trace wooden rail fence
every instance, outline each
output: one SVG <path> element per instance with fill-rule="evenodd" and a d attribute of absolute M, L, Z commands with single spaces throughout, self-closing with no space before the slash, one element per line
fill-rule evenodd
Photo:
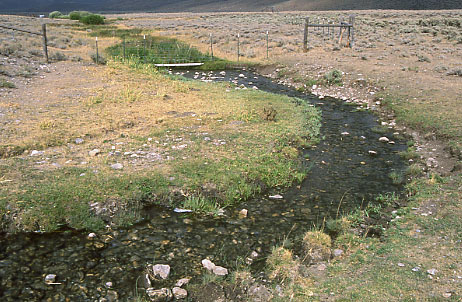
<path fill-rule="evenodd" d="M 335 38 L 335 28 L 339 28 L 338 43 L 340 45 L 342 44 L 342 40 L 345 33 L 347 33 L 347 46 L 352 48 L 354 44 L 354 26 L 355 16 L 350 14 L 349 18 L 349 22 L 340 21 L 338 24 L 327 22 L 329 23 L 316 24 L 310 23 L 309 17 L 305 18 L 304 34 L 303 45 L 303 49 L 305 52 L 308 51 L 308 41 L 309 29 L 313 28 L 318 30 L 322 28 L 324 35 L 326 27 L 328 29 L 327 34 L 330 38 L 331 34 Z"/>
<path fill-rule="evenodd" d="M 48 51 L 47 42 L 46 23 L 42 24 L 42 32 L 40 33 L 30 31 L 13 27 L 0 24 L 0 28 L 8 29 L 11 30 L 25 33 L 35 35 L 41 36 L 43 37 L 42 42 L 43 40 L 43 49 L 45 58 L 47 63 L 49 63 Z"/>

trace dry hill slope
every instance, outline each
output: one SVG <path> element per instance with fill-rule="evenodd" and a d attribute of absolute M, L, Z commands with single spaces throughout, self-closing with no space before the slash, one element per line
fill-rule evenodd
<path fill-rule="evenodd" d="M 267 11 L 273 8 L 277 11 L 288 10 L 346 10 L 369 9 L 425 10 L 430 9 L 457 9 L 462 8 L 462 2 L 458 0 L 448 0 L 444 1 L 432 0 L 391 0 L 387 1 L 373 0 L 286 0 L 256 0 L 252 1 L 242 0 L 172 0 L 168 1 L 162 0 L 68 0 L 64 1 L 52 0 L 25 0 L 21 1 L 5 0 L 0 0 L 0 12 L 8 13 L 29 12 L 49 12 L 55 10 L 66 12 L 73 10 L 88 10 L 106 12 L 128 12 L 132 11 L 171 12 L 191 11 L 194 12 L 217 11 Z"/>

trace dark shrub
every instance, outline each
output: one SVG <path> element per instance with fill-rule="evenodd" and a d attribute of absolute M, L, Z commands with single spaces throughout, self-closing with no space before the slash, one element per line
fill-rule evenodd
<path fill-rule="evenodd" d="M 69 16 L 71 20 L 79 20 L 86 16 L 91 15 L 91 13 L 86 11 L 71 11 L 73 12 L 69 13 Z"/>
<path fill-rule="evenodd" d="M 64 15 L 60 12 L 58 11 L 54 11 L 49 14 L 49 18 L 60 18 Z"/>
<path fill-rule="evenodd" d="M 95 14 L 91 14 L 81 18 L 80 21 L 85 24 L 91 25 L 95 25 L 104 24 L 104 18 L 100 15 Z"/>

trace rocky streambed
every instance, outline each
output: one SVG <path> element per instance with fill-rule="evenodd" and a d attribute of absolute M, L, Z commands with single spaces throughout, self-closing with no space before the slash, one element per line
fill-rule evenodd
<path fill-rule="evenodd" d="M 359 107 L 334 99 L 306 95 L 286 86 L 276 84 L 267 78 L 246 71 L 228 71 L 219 73 L 185 72 L 186 77 L 207 81 L 230 81 L 236 83 L 235 89 L 258 89 L 306 99 L 323 111 L 322 141 L 317 147 L 306 151 L 310 171 L 304 183 L 284 191 L 272 190 L 265 196 L 251 200 L 233 209 L 227 209 L 223 216 L 213 217 L 182 213 L 159 207 L 153 207 L 146 210 L 144 220 L 131 228 L 114 230 L 110 229 L 97 234 L 68 230 L 47 234 L 0 234 L 0 301 L 132 301 L 137 297 L 143 296 L 146 288 L 152 287 L 149 293 L 162 288 L 178 290 L 180 280 L 190 278 L 192 283 L 201 283 L 200 274 L 205 271 L 202 260 L 209 259 L 216 266 L 233 271 L 238 258 L 253 263 L 251 267 L 254 271 L 260 270 L 271 247 L 279 243 L 287 236 L 298 236 L 314 225 L 322 225 L 322 220 L 367 204 L 379 194 L 400 191 L 401 185 L 390 177 L 390 173 L 401 175 L 406 166 L 397 153 L 406 149 L 406 143 L 399 139 L 401 134 L 393 131 L 373 131 L 379 125 L 375 116 Z M 169 265 L 168 278 L 153 274 L 155 264 Z"/>

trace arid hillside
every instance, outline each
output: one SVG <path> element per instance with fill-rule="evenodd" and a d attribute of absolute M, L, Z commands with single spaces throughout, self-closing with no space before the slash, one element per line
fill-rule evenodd
<path fill-rule="evenodd" d="M 427 0 L 423 1 L 413 0 L 406 0 L 402 1 L 394 0 L 389 1 L 367 0 L 343 0 L 339 1 L 331 0 L 258 0 L 254 1 L 234 0 L 174 0 L 170 1 L 156 0 L 151 1 L 145 0 L 81 0 L 69 1 L 47 0 L 30 0 L 22 1 L 2 0 L 0 3 L 0 11 L 7 13 L 23 13 L 40 12 L 44 13 L 56 10 L 67 12 L 74 10 L 89 10 L 105 12 L 193 12 L 234 11 L 276 11 L 299 10 L 336 10 L 391 9 L 403 10 L 456 9 L 462 8 L 462 2 L 455 0 L 440 1 L 434 0 Z"/>

